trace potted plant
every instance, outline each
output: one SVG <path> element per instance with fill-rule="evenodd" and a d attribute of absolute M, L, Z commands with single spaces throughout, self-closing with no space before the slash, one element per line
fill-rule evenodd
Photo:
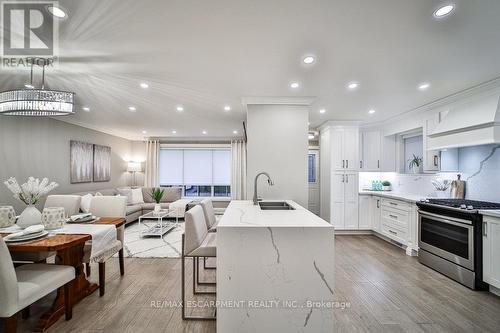
<path fill-rule="evenodd" d="M 409 164 L 409 168 L 413 171 L 414 174 L 416 174 L 420 172 L 420 168 L 422 164 L 422 158 L 413 154 L 413 158 L 412 158 L 408 160 Z"/>
<path fill-rule="evenodd" d="M 391 183 L 388 181 L 386 180 L 382 182 L 382 190 L 385 191 L 391 191 Z"/>
<path fill-rule="evenodd" d="M 163 196 L 165 190 L 164 189 L 162 190 L 159 188 L 153 188 L 152 191 L 151 195 L 156 204 L 155 203 L 154 209 L 154 213 L 158 213 L 161 209 L 161 205 L 160 203 Z"/>
<path fill-rule="evenodd" d="M 27 182 L 21 185 L 19 185 L 17 181 L 13 176 L 6 181 L 4 183 L 7 187 L 14 195 L 15 198 L 23 202 L 27 206 L 21 214 L 17 222 L 18 226 L 24 229 L 32 225 L 41 224 L 41 213 L 35 206 L 41 198 L 58 186 L 58 184 L 54 182 L 49 183 L 48 178 L 43 178 L 42 181 L 33 177 L 29 177 Z"/>

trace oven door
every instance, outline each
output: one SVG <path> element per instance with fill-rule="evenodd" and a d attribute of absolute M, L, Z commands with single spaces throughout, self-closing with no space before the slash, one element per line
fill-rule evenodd
<path fill-rule="evenodd" d="M 474 271 L 474 239 L 473 235 L 474 231 L 472 221 L 430 213 L 419 210 L 419 247 L 427 251 L 473 271 Z"/>

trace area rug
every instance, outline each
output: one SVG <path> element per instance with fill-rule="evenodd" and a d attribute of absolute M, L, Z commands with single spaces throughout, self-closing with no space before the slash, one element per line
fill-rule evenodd
<path fill-rule="evenodd" d="M 157 236 L 153 237 L 152 236 L 142 237 L 140 232 L 146 227 L 142 224 L 140 229 L 138 222 L 134 222 L 125 228 L 124 255 L 125 257 L 146 258 L 179 258 L 181 255 L 181 238 L 184 231 L 184 221 L 182 220 L 175 229 L 173 229 L 163 236 L 163 239 Z"/>

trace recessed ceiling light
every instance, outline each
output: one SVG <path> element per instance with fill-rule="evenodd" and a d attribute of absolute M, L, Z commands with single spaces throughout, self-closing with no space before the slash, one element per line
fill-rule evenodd
<path fill-rule="evenodd" d="M 314 139 L 314 135 L 313 134 L 309 134 L 308 137 L 309 141 L 310 140 Z"/>
<path fill-rule="evenodd" d="M 142 82 L 141 84 L 140 82 L 140 87 L 144 89 L 145 89 L 149 88 L 149 84 L 148 84 L 144 82 Z"/>
<path fill-rule="evenodd" d="M 353 90 L 359 87 L 359 83 L 357 82 L 351 82 L 346 86 L 350 89 Z"/>
<path fill-rule="evenodd" d="M 237 130 L 233 130 L 233 134 L 238 134 L 238 131 Z"/>
<path fill-rule="evenodd" d="M 25 84 L 25 86 L 24 84 L 25 88 L 30 89 L 34 89 L 34 86 L 31 84 Z"/>
<path fill-rule="evenodd" d="M 311 64 L 315 62 L 315 58 L 312 56 L 307 56 L 303 58 L 303 62 L 306 64 Z"/>
<path fill-rule="evenodd" d="M 423 91 L 424 90 L 428 89 L 430 86 L 430 84 L 428 83 L 421 83 L 418 87 L 418 89 Z"/>
<path fill-rule="evenodd" d="M 134 106 L 130 106 L 128 107 L 129 111 L 134 112 L 136 111 L 136 107 Z"/>
<path fill-rule="evenodd" d="M 184 111 L 184 107 L 180 105 L 179 104 L 176 108 L 177 111 L 180 112 Z"/>
<path fill-rule="evenodd" d="M 290 87 L 293 89 L 295 89 L 299 87 L 300 86 L 298 82 L 292 82 L 291 84 L 290 82 Z"/>
<path fill-rule="evenodd" d="M 206 135 L 207 133 L 206 129 L 205 131 L 204 129 L 202 132 L 203 135 Z"/>
<path fill-rule="evenodd" d="M 367 112 L 370 114 L 374 114 L 376 111 L 377 110 L 371 109 Z"/>
<path fill-rule="evenodd" d="M 86 112 L 89 112 L 90 110 L 90 108 L 88 107 L 83 107 L 82 110 Z"/>
<path fill-rule="evenodd" d="M 230 111 L 231 110 L 231 106 L 227 105 L 225 105 L 224 108 L 225 111 Z"/>
<path fill-rule="evenodd" d="M 454 10 L 454 5 L 450 4 L 448 5 L 446 5 L 439 8 L 434 12 L 434 16 L 437 18 L 441 18 L 448 15 L 449 14 Z"/>
<path fill-rule="evenodd" d="M 172 134 L 176 134 L 178 132 L 176 130 L 172 130 Z"/>
<path fill-rule="evenodd" d="M 320 108 L 319 113 L 324 114 L 326 111 L 326 109 L 321 109 Z"/>
<path fill-rule="evenodd" d="M 148 131 L 144 130 L 143 129 L 142 134 L 146 134 L 147 132 Z"/>
<path fill-rule="evenodd" d="M 55 6 L 48 6 L 47 9 L 53 16 L 60 18 L 64 18 L 66 17 L 66 13 L 60 8 Z"/>

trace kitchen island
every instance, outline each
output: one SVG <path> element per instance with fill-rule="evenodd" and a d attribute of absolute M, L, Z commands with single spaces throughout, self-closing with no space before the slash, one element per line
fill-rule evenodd
<path fill-rule="evenodd" d="M 333 332 L 333 310 L 337 305 L 334 295 L 334 229 L 332 225 L 292 201 L 286 201 L 294 210 L 262 210 L 259 205 L 253 205 L 252 201 L 232 201 L 217 226 L 217 332 Z"/>

